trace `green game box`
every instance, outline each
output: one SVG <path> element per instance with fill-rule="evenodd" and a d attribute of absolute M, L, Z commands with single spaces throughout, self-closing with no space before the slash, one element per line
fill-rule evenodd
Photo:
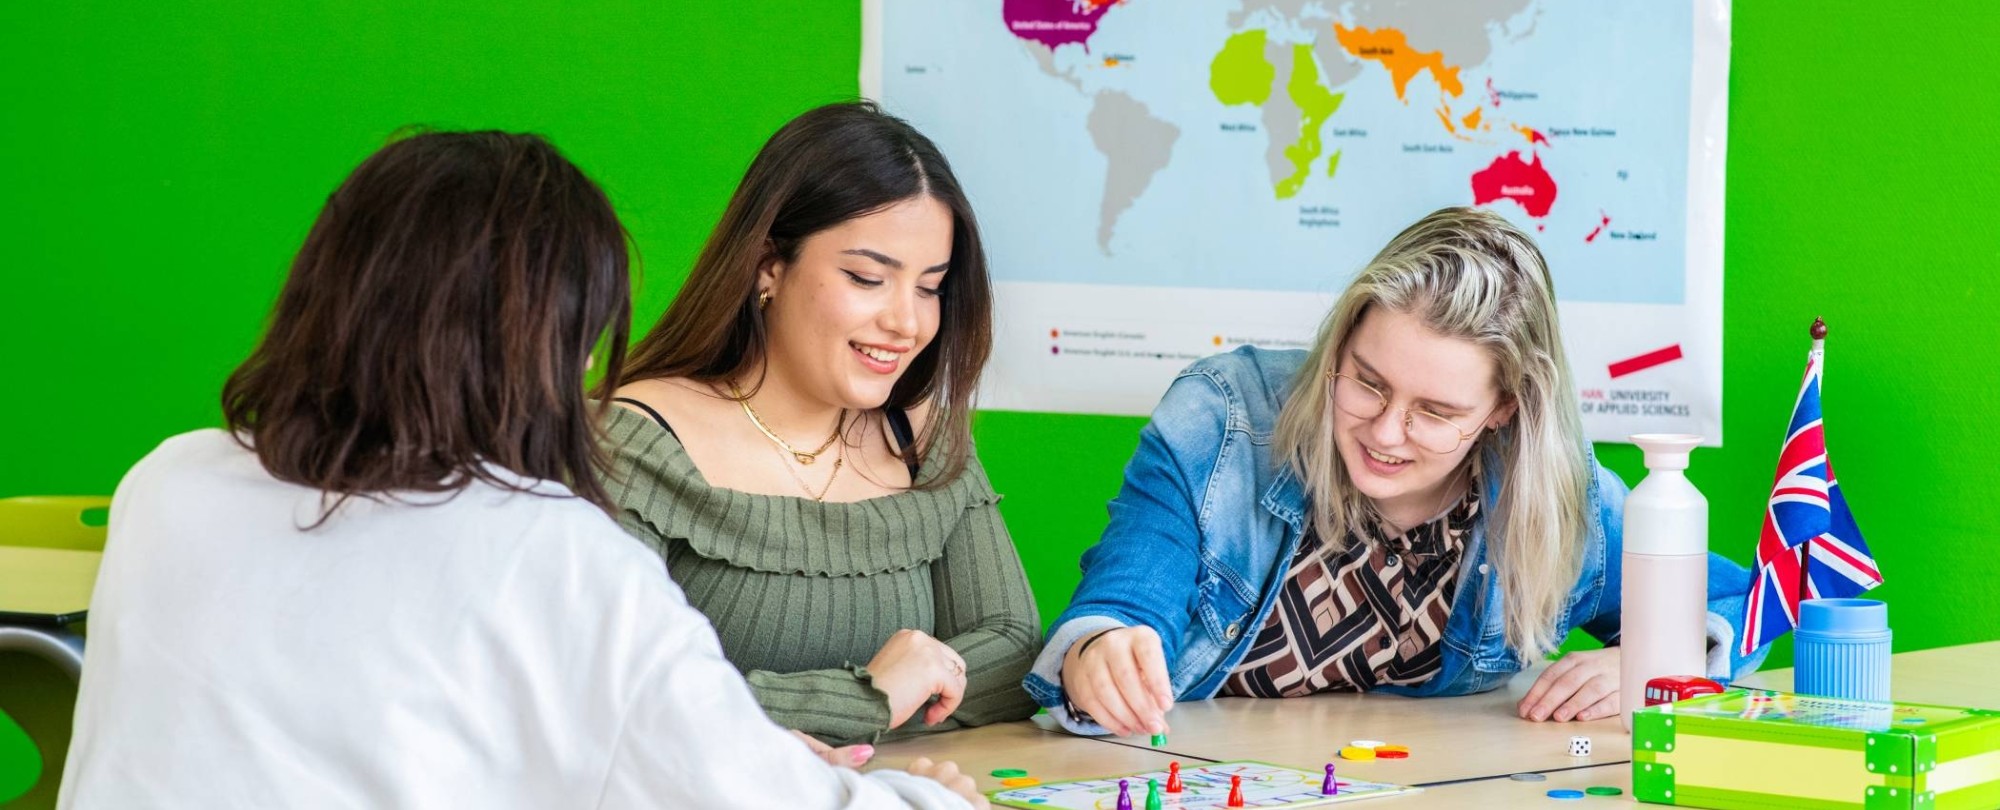
<path fill-rule="evenodd" d="M 2000 808 L 2000 711 L 1899 703 L 1849 701 L 1760 690 L 1734 690 L 1636 711 L 1633 732 L 1633 794 L 1643 802 L 1729 810 L 1882 810 L 1889 808 Z"/>

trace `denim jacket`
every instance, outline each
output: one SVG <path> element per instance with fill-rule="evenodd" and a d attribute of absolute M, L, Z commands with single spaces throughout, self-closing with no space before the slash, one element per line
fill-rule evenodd
<path fill-rule="evenodd" d="M 1023 687 L 1071 732 L 1105 734 L 1095 723 L 1080 722 L 1063 709 L 1060 669 L 1066 652 L 1080 638 L 1107 627 L 1147 625 L 1160 635 L 1177 701 L 1212 698 L 1248 651 L 1272 609 L 1287 567 L 1310 520 L 1303 482 L 1271 450 L 1277 417 L 1306 353 L 1243 348 L 1197 362 L 1178 376 L 1144 428 L 1102 539 L 1082 556 L 1083 578 L 1069 607 L 1057 620 Z M 1494 689 L 1522 668 L 1523 656 L 1506 642 L 1499 576 L 1487 562 L 1488 510 L 1482 510 L 1465 548 L 1456 596 L 1442 640 L 1442 666 L 1421 684 L 1378 686 L 1376 691 L 1412 696 L 1462 695 Z M 1578 627 L 1605 643 L 1615 643 L 1619 631 L 1622 512 L 1627 486 L 1593 459 L 1587 544 L 1579 577 L 1571 588 L 1556 635 Z M 1709 677 L 1728 679 L 1754 670 L 1764 652 L 1741 657 L 1736 650 L 1750 575 L 1742 566 L 1711 553 L 1708 568 Z M 1488 504 L 1497 499 L 1504 470 L 1496 454 L 1483 458 L 1483 496 Z"/>

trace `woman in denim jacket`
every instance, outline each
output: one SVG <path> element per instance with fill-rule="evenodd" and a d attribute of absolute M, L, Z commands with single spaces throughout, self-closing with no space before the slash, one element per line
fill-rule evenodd
<path fill-rule="evenodd" d="M 1528 236 L 1491 212 L 1456 207 L 1435 212 L 1398 235 L 1357 277 L 1330 313 L 1311 352 L 1243 348 L 1197 362 L 1175 380 L 1143 431 L 1103 539 L 1083 556 L 1083 580 L 1023 686 L 1069 730 L 1088 734 L 1166 733 L 1165 713 L 1175 701 L 1227 695 L 1282 697 L 1325 691 L 1378 691 L 1411 696 L 1458 695 L 1494 689 L 1579 627 L 1609 646 L 1570 654 L 1545 670 L 1517 709 L 1527 720 L 1592 720 L 1618 713 L 1621 512 L 1628 487 L 1590 454 L 1558 329 L 1555 297 L 1543 257 Z M 1749 572 L 1711 554 L 1708 583 L 1708 677 L 1731 678 L 1752 670 L 1763 655 L 1734 655 Z"/>

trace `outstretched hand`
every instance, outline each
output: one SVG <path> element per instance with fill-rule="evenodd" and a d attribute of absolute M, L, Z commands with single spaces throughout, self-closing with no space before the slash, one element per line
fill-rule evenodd
<path fill-rule="evenodd" d="M 1620 710 L 1620 648 L 1608 648 L 1568 653 L 1544 670 L 1516 709 L 1521 718 L 1538 722 L 1552 719 L 1559 722 L 1596 720 L 1617 715 Z"/>
<path fill-rule="evenodd" d="M 812 752 L 833 767 L 858 768 L 873 758 L 874 746 L 867 744 L 862 744 L 834 747 L 795 729 L 790 732 L 804 742 Z"/>
<path fill-rule="evenodd" d="M 1066 654 L 1061 677 L 1071 703 L 1115 735 L 1168 733 L 1165 714 L 1173 705 L 1174 698 L 1160 637 L 1148 626 L 1120 627 L 1078 640 Z"/>

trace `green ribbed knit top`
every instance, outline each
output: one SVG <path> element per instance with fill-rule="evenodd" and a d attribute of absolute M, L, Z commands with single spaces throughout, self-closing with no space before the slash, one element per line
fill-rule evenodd
<path fill-rule="evenodd" d="M 1036 707 L 1020 685 L 1036 653 L 1040 625 L 1023 569 L 996 506 L 999 499 L 975 457 L 957 479 L 937 490 L 913 490 L 851 503 L 822 503 L 799 497 L 759 495 L 709 486 L 675 435 L 648 417 L 615 406 L 606 429 L 616 457 L 608 487 L 625 528 L 661 554 L 672 577 L 714 625 L 727 658 L 743 671 L 760 703 L 775 722 L 838 745 L 1024 718 Z M 923 727 L 921 710 L 891 735 L 887 697 L 872 687 L 864 666 L 890 636 L 903 627 L 923 630 L 953 647 L 966 661 L 967 690 L 958 711 L 937 726 Z"/>

